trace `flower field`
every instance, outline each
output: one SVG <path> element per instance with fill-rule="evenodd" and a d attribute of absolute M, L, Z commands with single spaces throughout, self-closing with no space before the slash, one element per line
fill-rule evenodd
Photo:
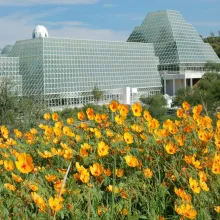
<path fill-rule="evenodd" d="M 168 219 L 172 220 L 183 219 L 216 220 L 220 218 L 220 114 L 213 120 L 205 115 L 201 105 L 191 108 L 188 103 L 184 102 L 181 109 L 177 110 L 178 120 L 173 121 L 169 119 L 161 123 L 150 115 L 139 103 L 135 103 L 130 109 L 124 105 L 113 101 L 102 111 L 95 112 L 93 108 L 87 108 L 85 112 L 79 110 L 78 114 L 64 120 L 56 113 L 44 115 L 44 123 L 40 124 L 26 132 L 22 132 L 16 129 L 10 132 L 5 126 L 1 124 L 0 138 L 0 219 L 148 219 L 159 220 Z"/>

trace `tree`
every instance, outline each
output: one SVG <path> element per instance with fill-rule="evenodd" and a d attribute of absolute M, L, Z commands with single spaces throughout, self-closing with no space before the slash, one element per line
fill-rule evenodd
<path fill-rule="evenodd" d="M 197 84 L 193 87 L 192 92 L 190 88 L 182 89 L 178 90 L 174 99 L 173 98 L 172 106 L 181 106 L 184 100 L 188 102 L 193 106 L 198 104 L 202 104 L 205 108 L 207 112 L 212 112 L 216 110 L 220 105 L 220 74 L 216 72 L 209 72 L 204 74 Z"/>
<path fill-rule="evenodd" d="M 46 110 L 47 112 L 49 110 L 45 108 L 44 104 L 39 101 L 35 98 L 19 96 L 14 91 L 15 85 L 7 78 L 0 78 L 0 125 L 4 124 L 5 125 L 10 129 L 11 128 L 15 128 L 15 127 L 22 130 L 28 130 L 32 127 L 37 125 L 35 124 L 39 124 L 43 114 Z"/>
<path fill-rule="evenodd" d="M 147 97 L 143 97 L 145 96 L 140 97 L 140 101 L 144 104 L 145 104 L 152 116 L 159 119 L 163 119 L 166 116 L 167 112 L 167 102 L 163 95 L 161 94 L 157 94 Z"/>
<path fill-rule="evenodd" d="M 94 99 L 97 103 L 98 105 L 98 103 L 102 98 L 104 94 L 104 92 L 100 90 L 97 86 L 95 86 L 92 91 L 92 95 L 94 96 Z"/>
<path fill-rule="evenodd" d="M 204 67 L 206 71 L 209 71 L 220 72 L 220 63 L 217 63 L 211 62 L 210 61 L 206 63 Z"/>
<path fill-rule="evenodd" d="M 215 37 L 214 31 L 213 33 L 211 30 L 210 35 L 211 37 Z"/>

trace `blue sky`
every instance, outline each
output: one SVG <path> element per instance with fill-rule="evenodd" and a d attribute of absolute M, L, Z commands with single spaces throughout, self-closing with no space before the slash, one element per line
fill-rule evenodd
<path fill-rule="evenodd" d="M 51 37 L 59 37 L 80 39 L 112 40 L 125 41 L 135 26 L 140 25 L 147 13 L 166 9 L 179 10 L 187 22 L 193 24 L 196 29 L 201 35 L 206 36 L 212 31 L 217 35 L 220 28 L 220 0 L 0 0 L 0 49 L 8 44 L 14 44 L 16 40 L 30 39 L 34 28 L 38 24 L 46 26 Z"/>

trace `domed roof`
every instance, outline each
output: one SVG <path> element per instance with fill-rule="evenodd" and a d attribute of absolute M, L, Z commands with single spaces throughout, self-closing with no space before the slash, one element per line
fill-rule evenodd
<path fill-rule="evenodd" d="M 4 47 L 1 52 L 2 55 L 8 55 L 12 49 L 13 47 L 13 45 L 8 45 Z"/>
<path fill-rule="evenodd" d="M 32 36 L 33 40 L 35 38 L 39 38 L 44 37 L 42 38 L 46 37 L 49 37 L 47 29 L 43 26 L 39 25 L 37 25 L 33 31 Z"/>

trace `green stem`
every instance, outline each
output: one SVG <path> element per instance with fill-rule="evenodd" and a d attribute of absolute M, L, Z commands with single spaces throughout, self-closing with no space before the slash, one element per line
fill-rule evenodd
<path fill-rule="evenodd" d="M 117 157 L 116 152 L 115 150 L 114 155 L 114 160 L 113 175 L 113 179 L 112 194 L 112 219 L 114 219 L 114 215 L 115 203 L 115 191 L 116 177 L 116 155 Z"/>

